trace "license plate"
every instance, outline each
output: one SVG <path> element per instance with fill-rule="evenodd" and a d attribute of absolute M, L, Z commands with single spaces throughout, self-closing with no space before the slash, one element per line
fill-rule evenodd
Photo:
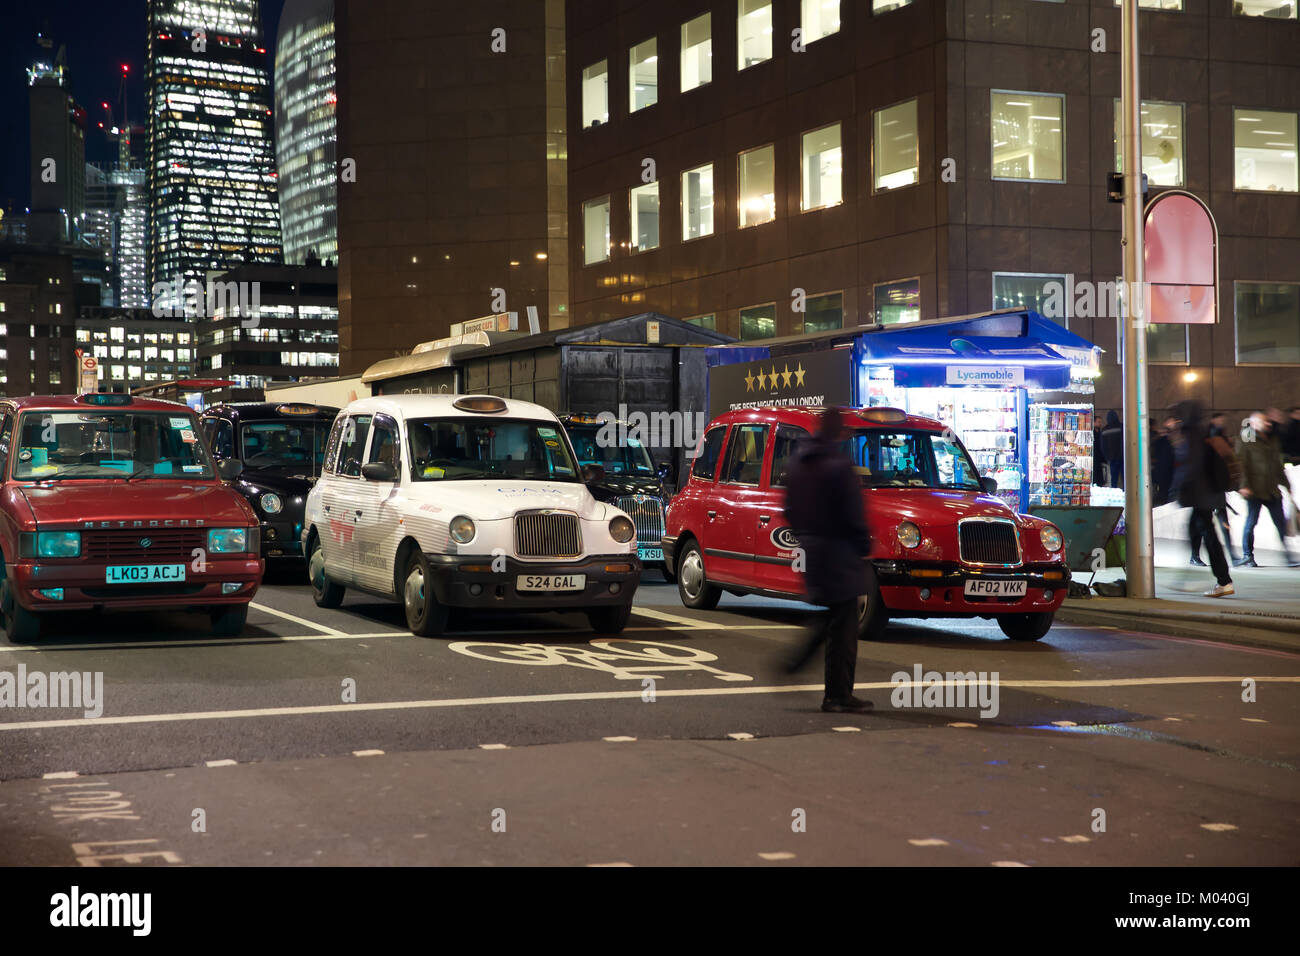
<path fill-rule="evenodd" d="M 106 571 L 106 583 L 115 584 L 174 582 L 183 582 L 185 578 L 185 564 L 170 564 L 168 565 L 149 565 L 107 566 Z"/>
<path fill-rule="evenodd" d="M 966 596 L 990 597 L 1024 597 L 1027 593 L 1027 580 L 998 580 L 970 579 L 965 582 L 964 592 Z"/>
<path fill-rule="evenodd" d="M 518 591 L 579 591 L 585 589 L 585 574 L 556 574 L 552 575 L 521 575 L 517 577 L 516 587 Z"/>
<path fill-rule="evenodd" d="M 643 561 L 663 561 L 663 552 L 661 548 L 638 548 L 638 558 Z"/>

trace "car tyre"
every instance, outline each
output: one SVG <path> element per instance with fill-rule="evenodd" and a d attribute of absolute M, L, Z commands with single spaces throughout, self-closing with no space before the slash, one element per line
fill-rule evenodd
<path fill-rule="evenodd" d="M 672 584 L 676 582 L 677 578 L 673 571 L 670 568 L 666 562 L 659 566 L 662 575 L 666 583 Z"/>
<path fill-rule="evenodd" d="M 692 541 L 685 546 L 677 563 L 677 580 L 679 596 L 685 606 L 692 609 L 707 610 L 715 608 L 719 602 L 722 592 L 720 588 L 707 581 L 701 549 L 698 542 Z"/>
<path fill-rule="evenodd" d="M 591 608 L 586 611 L 591 628 L 599 634 L 618 634 L 624 630 L 629 620 L 632 609 L 631 603 L 626 604 Z"/>
<path fill-rule="evenodd" d="M 16 603 L 11 588 L 10 579 L 6 577 L 0 584 L 0 614 L 3 618 L 4 629 L 9 642 L 15 644 L 28 644 L 39 640 L 42 622 L 40 615 L 23 608 Z"/>
<path fill-rule="evenodd" d="M 881 639 L 888 625 L 888 615 L 884 607 L 878 588 L 873 588 L 870 592 L 860 595 L 857 603 L 858 625 L 858 635 L 860 640 L 877 640 Z"/>
<path fill-rule="evenodd" d="M 1021 641 L 1036 641 L 1043 637 L 1050 629 L 1053 623 L 1054 612 L 1034 612 L 1021 614 L 1007 614 L 997 616 L 998 625 L 1009 639 Z"/>
<path fill-rule="evenodd" d="M 323 550 L 318 536 L 312 536 L 311 551 L 307 564 L 309 581 L 311 585 L 316 606 L 324 608 L 336 608 L 341 605 L 346 591 L 345 587 L 330 581 L 325 572 Z"/>
<path fill-rule="evenodd" d="M 216 637 L 237 637 L 243 632 L 246 623 L 248 612 L 248 604 L 225 606 L 213 608 L 210 613 L 212 635 Z"/>
<path fill-rule="evenodd" d="M 431 585 L 429 565 L 424 555 L 417 550 L 410 555 L 403 578 L 402 600 L 408 627 L 414 635 L 426 637 L 439 636 L 446 630 L 449 609 L 438 602 Z"/>

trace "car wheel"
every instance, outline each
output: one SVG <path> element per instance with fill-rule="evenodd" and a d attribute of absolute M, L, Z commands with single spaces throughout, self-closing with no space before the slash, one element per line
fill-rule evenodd
<path fill-rule="evenodd" d="M 668 583 L 673 583 L 678 579 L 666 562 L 660 565 L 660 570 L 664 579 Z"/>
<path fill-rule="evenodd" d="M 701 549 L 698 542 L 692 541 L 684 549 L 678 562 L 677 581 L 680 598 L 686 607 L 706 610 L 716 608 L 721 596 L 721 589 L 707 581 Z"/>
<path fill-rule="evenodd" d="M 409 558 L 404 578 L 403 593 L 403 604 L 409 629 L 415 636 L 439 636 L 446 628 L 448 609 L 437 601 L 431 585 L 428 562 L 420 551 L 414 551 Z"/>
<path fill-rule="evenodd" d="M 874 589 L 869 593 L 860 595 L 857 600 L 858 630 L 859 640 L 877 640 L 881 638 L 888 624 L 888 615 L 884 608 L 878 589 Z"/>
<path fill-rule="evenodd" d="M 601 634 L 617 634 L 623 631 L 627 624 L 632 610 L 632 604 L 627 604 L 601 607 L 588 609 L 587 614 L 592 629 Z"/>
<path fill-rule="evenodd" d="M 998 615 L 997 621 L 1000 628 L 1008 638 L 1021 641 L 1035 641 L 1043 637 L 1051 628 L 1055 612 L 1035 612 L 1033 613 Z"/>
<path fill-rule="evenodd" d="M 309 580 L 313 591 L 313 595 L 316 605 L 323 608 L 336 608 L 340 606 L 345 594 L 345 587 L 330 581 L 325 572 L 324 557 L 319 537 L 313 536 L 311 543 L 311 553 L 307 564 Z"/>
<path fill-rule="evenodd" d="M 3 618 L 4 628 L 9 642 L 15 644 L 29 644 L 39 639 L 42 621 L 39 615 L 23 608 L 15 602 L 8 577 L 0 583 L 0 614 Z"/>
<path fill-rule="evenodd" d="M 211 634 L 216 637 L 234 637 L 240 635 L 244 629 L 248 613 L 248 604 L 240 605 L 222 606 L 214 608 L 210 611 L 211 627 Z"/>

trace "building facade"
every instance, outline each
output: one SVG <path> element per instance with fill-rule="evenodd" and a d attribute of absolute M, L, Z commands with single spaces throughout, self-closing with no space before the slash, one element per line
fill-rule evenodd
<path fill-rule="evenodd" d="M 99 291 L 95 286 L 78 282 L 72 254 L 46 251 L 27 246 L 0 243 L 0 394 L 11 396 L 34 394 L 60 394 L 75 389 L 77 369 L 74 342 L 74 326 L 78 307 L 98 303 Z"/>
<path fill-rule="evenodd" d="M 78 237 L 85 200 L 84 192 L 86 112 L 71 96 L 63 51 L 61 47 L 56 57 L 35 61 L 28 70 L 30 125 L 30 209 L 28 217 L 28 241 L 42 244 L 74 241 Z"/>
<path fill-rule="evenodd" d="M 159 318 L 148 308 L 81 307 L 77 312 L 74 325 L 76 348 L 98 359 L 100 391 L 128 392 L 135 388 L 192 377 L 197 361 L 196 332 L 192 324 L 181 318 Z"/>
<path fill-rule="evenodd" d="M 282 12 L 277 40 L 275 66 L 275 92 L 276 146 L 283 257 L 286 264 L 304 264 L 310 254 L 332 262 L 337 259 L 337 217 L 336 109 L 334 18 L 333 0 L 288 0 Z"/>
<path fill-rule="evenodd" d="M 163 284 L 173 289 L 244 263 L 276 263 L 281 255 L 274 154 L 271 85 L 258 0 L 149 0 L 146 74 L 148 123 L 146 267 L 151 293 Z"/>
<path fill-rule="evenodd" d="M 564 24 L 564 0 L 504 0 L 489 4 L 466 4 L 449 0 L 391 0 L 379 7 L 368 0 L 338 0 L 335 7 L 338 77 L 339 328 L 343 374 L 358 372 L 380 360 L 407 353 L 417 343 L 446 337 L 453 322 L 514 310 L 523 324 L 529 306 L 536 307 L 542 329 L 569 326 Z"/>
<path fill-rule="evenodd" d="M 1110 1 L 852 0 L 573 0 L 568 8 L 571 299 L 575 324 L 653 309 L 748 339 L 881 321 L 887 323 L 1025 306 L 1056 312 L 1055 319 L 1106 350 L 1096 392 L 1099 409 L 1122 406 L 1118 309 L 1082 294 L 1121 275 L 1120 206 L 1107 202 L 1106 175 L 1118 167 L 1119 8 Z M 1149 333 L 1152 409 L 1192 396 L 1225 410 L 1300 401 L 1300 187 L 1297 183 L 1297 113 L 1300 109 L 1300 32 L 1293 4 L 1220 0 L 1148 0 L 1141 13 L 1143 166 L 1153 189 L 1185 188 L 1208 202 L 1220 228 L 1219 324 L 1212 326 L 1158 326 Z"/>

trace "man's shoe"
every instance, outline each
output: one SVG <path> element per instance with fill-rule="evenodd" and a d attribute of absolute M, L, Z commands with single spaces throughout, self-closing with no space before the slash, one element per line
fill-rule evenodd
<path fill-rule="evenodd" d="M 1243 557 L 1233 562 L 1233 566 L 1241 568 L 1257 568 L 1258 565 L 1252 556 L 1243 556 Z"/>
<path fill-rule="evenodd" d="M 821 707 L 822 711 L 830 713 L 869 713 L 873 708 L 873 704 L 869 701 L 851 696 L 843 700 L 833 700 L 829 698 L 824 699 Z"/>
<path fill-rule="evenodd" d="M 1204 592 L 1204 596 L 1217 598 L 1234 594 L 1235 590 L 1232 582 L 1225 585 L 1218 585 L 1212 590 Z"/>
<path fill-rule="evenodd" d="M 1202 567 L 1207 567 L 1206 563 L 1200 559 L 1198 555 L 1192 555 L 1189 562 L 1191 566 Z"/>

